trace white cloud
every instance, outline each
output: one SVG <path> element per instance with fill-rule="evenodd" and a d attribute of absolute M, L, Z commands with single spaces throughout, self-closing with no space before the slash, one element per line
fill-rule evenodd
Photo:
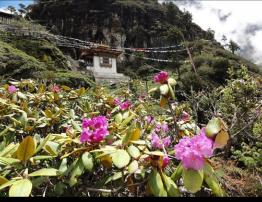
<path fill-rule="evenodd" d="M 215 31 L 215 38 L 219 41 L 221 41 L 222 35 L 225 34 L 229 40 L 231 39 L 239 44 L 243 48 L 240 54 L 252 60 L 258 64 L 262 64 L 262 20 L 261 15 L 262 1 L 200 1 L 201 7 L 194 4 L 178 4 L 181 10 L 185 9 L 192 13 L 193 18 L 193 22 L 199 25 L 206 31 L 209 27 Z M 224 17 L 224 21 L 219 18 Z"/>
<path fill-rule="evenodd" d="M 1 12 L 10 13 L 10 11 L 8 11 L 6 7 L 0 7 L 0 10 Z"/>

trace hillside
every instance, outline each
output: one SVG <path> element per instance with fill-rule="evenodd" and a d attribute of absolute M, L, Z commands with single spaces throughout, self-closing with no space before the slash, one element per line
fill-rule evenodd
<path fill-rule="evenodd" d="M 40 3 L 32 6 L 32 10 L 29 17 L 46 26 L 54 33 L 77 38 L 98 43 L 102 42 L 108 44 L 113 47 L 154 47 L 175 45 L 183 43 L 182 35 L 187 42 L 188 46 L 193 48 L 191 53 L 199 74 L 200 78 L 195 78 L 189 59 L 188 55 L 185 51 L 180 53 L 156 54 L 152 53 L 144 54 L 139 54 L 140 57 L 146 57 L 164 59 L 173 59 L 172 63 L 157 62 L 131 57 L 126 55 L 125 60 L 119 64 L 119 71 L 133 78 L 146 78 L 149 72 L 153 72 L 152 67 L 165 69 L 179 74 L 182 83 L 186 85 L 185 90 L 190 88 L 189 82 L 193 85 L 196 90 L 207 86 L 217 86 L 223 83 L 227 77 L 227 69 L 232 66 L 236 69 L 243 65 L 253 72 L 257 73 L 260 71 L 258 67 L 252 63 L 224 49 L 223 46 L 214 40 L 214 33 L 202 30 L 199 26 L 193 23 L 191 14 L 187 12 L 183 12 L 175 5 L 171 3 L 164 4 L 160 4 L 155 0 L 139 1 L 141 0 L 102 0 L 98 1 L 80 0 L 66 1 L 60 0 L 50 3 L 43 0 L 39 0 Z"/>
<path fill-rule="evenodd" d="M 91 75 L 83 75 L 79 72 L 77 72 L 71 63 L 70 57 L 64 55 L 58 47 L 50 40 L 43 38 L 34 38 L 25 34 L 16 34 L 11 30 L 16 30 L 17 33 L 21 29 L 45 31 L 45 28 L 37 24 L 33 24 L 22 19 L 11 23 L 6 31 L 6 25 L 0 24 L 0 77 L 2 83 L 11 78 L 16 79 L 25 79 L 32 78 L 40 80 L 46 80 L 71 86 L 77 86 L 81 85 L 86 86 L 90 86 L 93 82 Z"/>

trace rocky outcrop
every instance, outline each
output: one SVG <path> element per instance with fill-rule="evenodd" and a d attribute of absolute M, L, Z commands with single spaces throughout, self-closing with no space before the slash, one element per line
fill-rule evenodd
<path fill-rule="evenodd" d="M 53 32 L 85 40 L 96 42 L 103 42 L 115 47 L 122 47 L 126 46 L 131 47 L 142 47 L 156 46 L 170 44 L 168 36 L 169 32 L 177 28 L 185 35 L 186 39 L 191 40 L 198 38 L 204 38 L 207 34 L 198 26 L 191 22 L 191 14 L 182 12 L 173 4 L 160 5 L 156 0 L 95 0 L 74 0 L 70 3 L 62 0 L 55 1 L 57 2 L 38 4 L 32 6 L 31 18 L 36 20 L 50 28 Z M 181 36 L 177 36 L 177 41 L 171 41 L 174 43 L 181 40 Z M 39 2 L 44 2 L 43 0 Z"/>

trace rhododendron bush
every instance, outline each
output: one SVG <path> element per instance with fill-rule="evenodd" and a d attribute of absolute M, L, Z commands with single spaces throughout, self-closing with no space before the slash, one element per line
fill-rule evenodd
<path fill-rule="evenodd" d="M 198 127 L 193 120 L 185 107 L 175 102 L 175 89 L 176 81 L 165 72 L 161 72 L 152 78 L 155 87 L 141 98 L 136 96 L 124 87 L 114 92 L 110 92 L 108 88 L 96 86 L 89 89 L 82 88 L 74 89 L 64 86 L 38 84 L 31 80 L 13 81 L 0 87 L 0 196 L 121 196 L 125 195 L 138 196 L 185 196 L 196 194 L 200 191 L 206 189 L 210 190 L 212 195 L 219 196 L 225 195 L 220 182 L 212 165 L 214 160 L 211 158 L 226 145 L 229 138 L 226 125 L 220 117 L 214 117 L 204 126 Z M 160 96 L 158 100 L 150 94 L 154 92 Z"/>

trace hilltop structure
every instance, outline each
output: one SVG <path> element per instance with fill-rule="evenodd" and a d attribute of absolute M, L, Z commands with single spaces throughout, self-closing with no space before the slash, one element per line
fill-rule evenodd
<path fill-rule="evenodd" d="M 16 17 L 12 14 L 1 11 L 0 12 L 0 23 L 10 24 L 10 22 Z"/>
<path fill-rule="evenodd" d="M 118 56 L 122 54 L 122 51 L 114 49 L 110 49 L 109 46 L 101 44 L 95 47 L 91 47 L 87 49 L 82 49 L 81 52 L 80 58 L 84 63 L 85 69 L 92 72 L 95 78 L 96 82 L 100 83 L 101 82 L 108 82 L 112 84 L 119 82 L 128 81 L 129 77 L 122 75 L 124 74 L 117 73 L 117 60 Z"/>

